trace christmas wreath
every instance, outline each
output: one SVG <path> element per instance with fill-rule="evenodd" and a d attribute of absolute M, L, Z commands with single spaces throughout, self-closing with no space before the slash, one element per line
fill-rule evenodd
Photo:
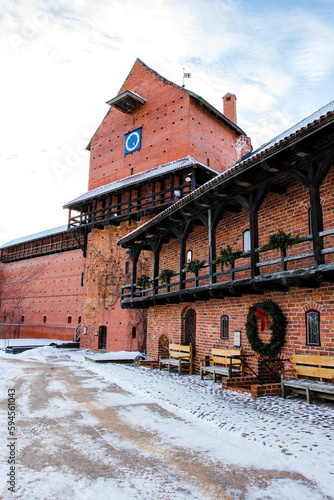
<path fill-rule="evenodd" d="M 246 334 L 253 351 L 261 355 L 268 357 L 275 357 L 280 351 L 285 342 L 285 339 L 287 320 L 282 310 L 275 302 L 269 300 L 252 305 L 249 309 L 245 326 L 246 328 Z M 266 316 L 271 316 L 272 320 L 269 328 L 272 333 L 270 341 L 268 344 L 263 343 L 258 336 L 257 323 L 256 319 L 260 317 L 261 331 L 265 330 L 266 324 Z"/>

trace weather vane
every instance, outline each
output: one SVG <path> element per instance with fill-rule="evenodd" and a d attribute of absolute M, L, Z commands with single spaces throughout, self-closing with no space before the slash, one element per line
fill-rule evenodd
<path fill-rule="evenodd" d="M 184 89 L 185 85 L 184 80 L 186 78 L 191 78 L 191 73 L 189 73 L 185 72 L 185 68 L 183 68 L 183 82 L 182 86 Z"/>

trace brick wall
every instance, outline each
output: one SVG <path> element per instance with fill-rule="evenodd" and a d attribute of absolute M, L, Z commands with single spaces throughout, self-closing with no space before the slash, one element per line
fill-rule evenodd
<path fill-rule="evenodd" d="M 238 155 L 246 153 L 245 148 L 237 147 L 238 134 L 211 113 L 189 95 L 188 91 L 166 80 L 141 62 L 137 60 L 121 88 L 120 93 L 126 90 L 132 90 L 148 101 L 130 114 L 125 114 L 111 107 L 92 139 L 89 178 L 89 190 L 189 155 L 206 165 L 219 172 L 234 164 Z M 125 134 L 142 126 L 142 144 L 140 149 L 124 156 L 124 142 Z M 250 147 L 249 142 L 246 149 Z"/>
<path fill-rule="evenodd" d="M 138 223 L 125 221 L 118 226 L 108 226 L 104 230 L 94 229 L 88 237 L 87 257 L 85 261 L 83 298 L 84 310 L 84 324 L 86 328 L 86 334 L 81 336 L 81 347 L 95 350 L 99 349 L 99 331 L 102 326 L 107 327 L 107 351 L 130 350 L 142 350 L 145 341 L 146 325 L 146 311 L 127 310 L 120 307 L 120 287 L 131 282 L 132 263 L 129 256 L 122 247 L 117 246 L 117 241 L 123 236 L 138 226 Z M 144 251 L 138 263 L 138 276 L 145 272 L 147 257 Z M 130 262 L 128 275 L 126 273 L 126 262 Z M 135 338 L 131 338 L 134 333 L 133 327 L 135 327 Z"/>
<path fill-rule="evenodd" d="M 212 345 L 233 348 L 233 330 L 241 330 L 242 345 L 248 354 L 252 353 L 245 332 L 245 323 L 249 307 L 258 301 L 271 300 L 279 304 L 288 320 L 286 343 L 282 351 L 282 356 L 292 358 L 293 351 L 318 354 L 334 354 L 334 330 L 333 323 L 334 305 L 333 294 L 334 288 L 333 283 L 323 283 L 317 288 L 290 288 L 289 292 L 273 292 L 215 299 L 208 301 L 198 301 L 191 304 L 173 304 L 151 307 L 148 314 L 148 355 L 155 360 L 158 354 L 158 342 L 161 335 L 167 335 L 172 342 L 181 342 L 183 338 L 185 313 L 190 307 L 195 309 L 197 316 L 197 349 L 194 366 L 199 369 L 199 359 L 210 353 Z M 268 242 L 268 235 L 274 232 L 276 228 L 306 237 L 309 233 L 308 217 L 309 199 L 308 190 L 292 179 L 288 184 L 286 193 L 282 195 L 269 193 L 259 211 L 259 242 L 261 247 Z M 228 244 L 235 250 L 242 250 L 242 234 L 249 226 L 249 215 L 244 209 L 239 213 L 225 213 L 217 228 L 217 251 Z M 321 195 L 323 212 L 324 230 L 333 229 L 334 211 L 332 199 L 334 180 L 334 168 L 332 168 L 321 187 Z M 209 260 L 208 249 L 208 236 L 206 227 L 197 225 L 187 239 L 187 249 L 193 250 L 193 259 Z M 305 312 L 311 308 L 321 312 L 321 346 L 306 346 Z M 179 271 L 179 242 L 175 239 L 162 247 L 160 258 L 160 269 L 167 268 Z M 228 340 L 220 340 L 220 318 L 223 314 L 228 316 L 230 336 Z M 288 250 L 288 255 L 312 251 L 312 242 L 305 242 Z M 260 274 L 266 274 L 279 271 L 279 264 L 260 268 Z M 261 254 L 260 260 L 270 260 L 280 256 L 276 251 Z M 271 333 L 268 328 L 263 332 L 259 332 L 260 339 L 269 343 Z M 325 238 L 325 248 L 333 248 L 333 237 Z M 312 258 L 302 260 L 302 266 L 312 266 Z M 288 269 L 301 266 L 300 261 L 288 263 Z M 251 277 L 248 270 L 241 274 L 237 274 L 237 278 Z M 257 369 L 257 356 L 251 359 L 252 368 Z M 236 263 L 241 266 L 248 261 L 245 257 Z M 333 254 L 327 254 L 326 262 L 333 261 Z M 206 274 L 208 269 L 203 269 L 200 274 Z M 193 277 L 192 273 L 187 273 L 188 278 Z M 203 285 L 208 283 L 203 280 L 199 283 Z M 186 285 L 193 287 L 193 283 Z"/>
<path fill-rule="evenodd" d="M 83 258 L 81 249 L 72 251 L 19 261 L 1 265 L 2 275 L 0 319 L 1 336 L 8 337 L 25 338 L 29 337 L 40 338 L 53 338 L 63 340 L 74 340 L 74 331 L 83 313 L 82 302 L 81 273 L 83 269 Z"/>
<path fill-rule="evenodd" d="M 194 359 L 195 369 L 199 372 L 200 360 L 210 353 L 212 346 L 228 348 L 233 348 L 233 334 L 235 330 L 241 330 L 241 344 L 246 354 L 254 354 L 249 345 L 245 330 L 246 317 L 250 306 L 257 302 L 272 300 L 281 307 L 288 321 L 286 341 L 281 354 L 283 358 L 292 358 L 294 348 L 301 353 L 321 354 L 334 355 L 334 329 L 333 324 L 334 306 L 333 299 L 334 285 L 325 283 L 318 289 L 304 289 L 292 288 L 289 293 L 266 293 L 262 295 L 244 295 L 240 297 L 227 297 L 223 299 L 213 299 L 209 301 L 198 301 L 191 304 L 174 304 L 151 307 L 148 312 L 147 343 L 147 350 L 149 358 L 158 359 L 158 342 L 161 335 L 167 335 L 171 342 L 179 343 L 183 341 L 185 312 L 192 307 L 196 312 L 196 355 Z M 321 346 L 306 346 L 305 311 L 309 309 L 318 309 L 321 313 Z M 223 314 L 229 316 L 229 339 L 220 339 L 220 318 Z M 264 342 L 269 342 L 271 332 L 267 329 L 262 333 L 258 327 L 259 338 Z M 258 357 L 256 354 L 253 358 L 249 358 L 250 364 L 257 372 L 257 363 Z"/>

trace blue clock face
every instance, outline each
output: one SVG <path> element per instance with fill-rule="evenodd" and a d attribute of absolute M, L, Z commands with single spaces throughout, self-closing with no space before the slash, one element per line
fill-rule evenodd
<path fill-rule="evenodd" d="M 125 142 L 124 153 L 125 155 L 129 153 L 133 152 L 141 148 L 141 128 L 132 131 L 125 135 Z"/>

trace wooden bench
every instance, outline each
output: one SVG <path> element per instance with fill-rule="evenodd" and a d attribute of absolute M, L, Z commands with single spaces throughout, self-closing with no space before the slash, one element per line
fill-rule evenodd
<path fill-rule="evenodd" d="M 307 403 L 311 403 L 311 394 L 317 394 L 322 398 L 334 400 L 334 356 L 299 354 L 293 353 L 293 368 L 281 371 L 282 398 L 285 398 L 286 394 L 286 388 L 298 394 L 306 394 Z M 295 378 L 291 380 L 285 380 L 285 373 L 292 372 L 295 374 Z M 314 380 L 314 378 L 321 379 L 319 380 Z M 328 380 L 330 381 L 324 381 L 324 379 Z M 307 377 L 313 377 L 311 379 Z"/>
<path fill-rule="evenodd" d="M 169 344 L 169 354 L 167 359 L 159 358 L 159 369 L 163 369 L 163 366 L 167 366 L 170 373 L 172 368 L 177 368 L 180 376 L 183 372 L 187 372 L 192 374 L 192 345 Z"/>
<path fill-rule="evenodd" d="M 242 376 L 244 372 L 244 365 L 241 359 L 236 356 L 242 356 L 243 352 L 243 348 L 235 349 L 212 348 L 211 355 L 211 359 L 201 360 L 201 364 L 200 373 L 201 379 L 203 379 L 204 374 L 208 374 L 213 375 L 213 381 L 216 383 L 217 375 L 226 377 L 230 378 L 234 375 L 238 375 Z M 206 366 L 203 364 L 209 361 L 213 365 Z"/>

